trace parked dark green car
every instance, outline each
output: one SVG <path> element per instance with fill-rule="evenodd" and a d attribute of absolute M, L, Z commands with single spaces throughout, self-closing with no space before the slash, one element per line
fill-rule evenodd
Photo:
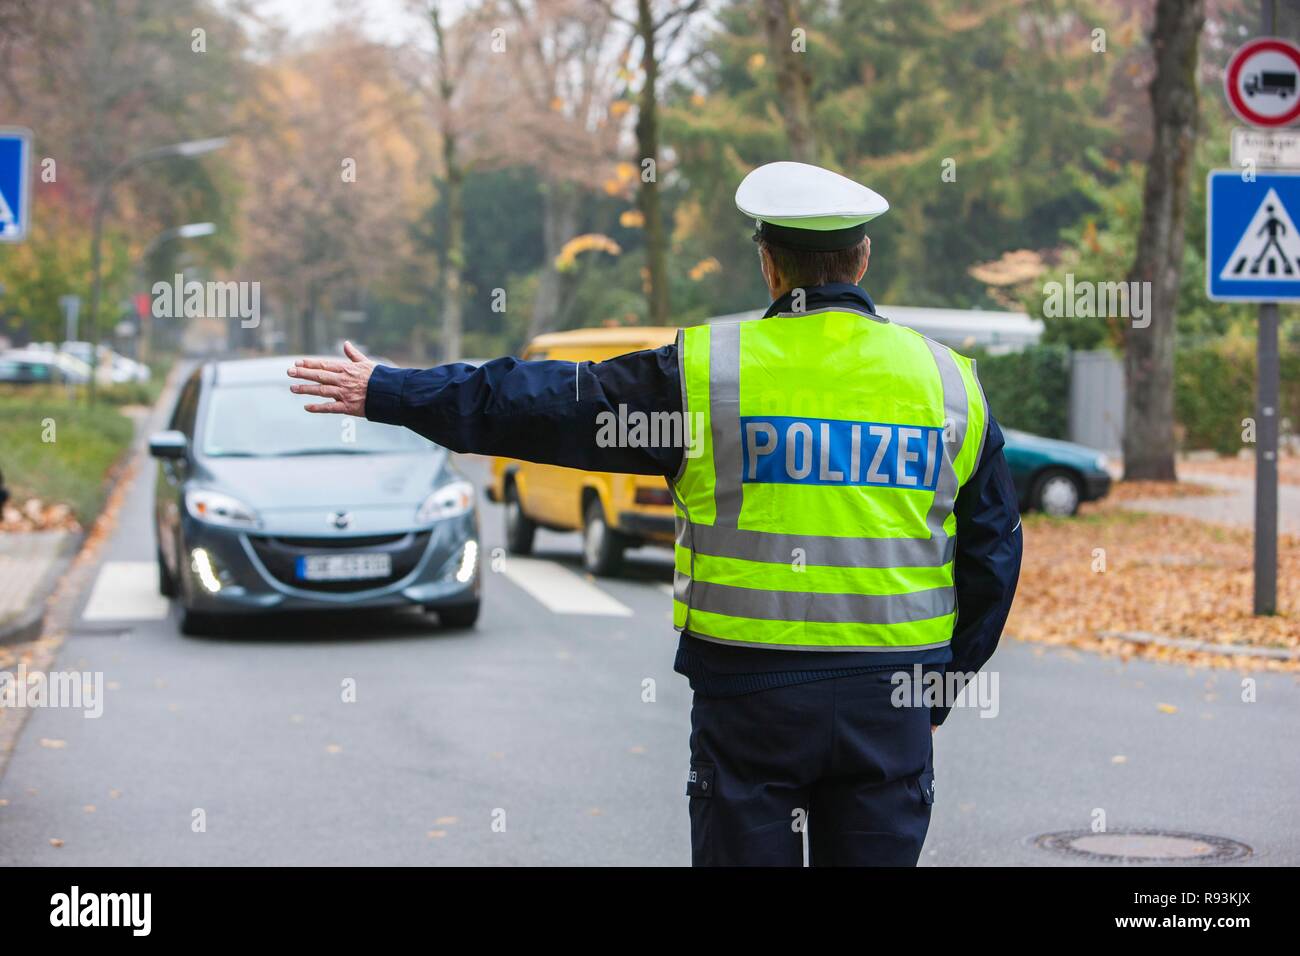
<path fill-rule="evenodd" d="M 1042 437 L 1012 429 L 1003 429 L 1005 440 L 1005 454 L 1018 495 L 1021 511 L 1035 509 L 1052 515 L 1067 516 L 1075 514 L 1081 502 L 1100 499 L 1108 493 L 1111 481 L 1106 456 L 1097 451 L 1075 443 Z"/>

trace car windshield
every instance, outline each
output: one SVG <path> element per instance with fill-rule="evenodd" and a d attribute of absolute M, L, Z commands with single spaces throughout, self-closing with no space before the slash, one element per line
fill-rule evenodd
<path fill-rule="evenodd" d="M 210 396 L 203 435 L 203 454 L 213 457 L 289 457 L 336 454 L 423 453 L 434 447 L 431 443 L 406 429 L 356 418 L 329 414 L 312 414 L 304 411 L 304 405 L 325 400 L 316 397 L 295 395 L 285 385 L 267 384 L 218 386 Z"/>

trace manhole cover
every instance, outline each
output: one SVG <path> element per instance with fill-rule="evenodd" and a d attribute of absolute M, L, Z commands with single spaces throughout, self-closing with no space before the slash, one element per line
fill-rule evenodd
<path fill-rule="evenodd" d="M 1079 830 L 1044 834 L 1034 839 L 1034 845 L 1095 862 L 1130 864 L 1153 863 L 1221 863 L 1245 858 L 1253 853 L 1249 846 L 1227 838 L 1211 835 L 1150 829 L 1132 829 L 1099 833 L 1089 830 Z"/>

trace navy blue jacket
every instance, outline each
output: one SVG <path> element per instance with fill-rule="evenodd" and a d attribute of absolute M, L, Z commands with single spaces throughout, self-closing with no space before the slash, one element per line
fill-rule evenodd
<path fill-rule="evenodd" d="M 423 370 L 376 367 L 369 382 L 365 413 L 370 420 L 405 426 L 454 451 L 507 457 L 586 470 L 676 476 L 681 462 L 682 448 L 601 447 L 597 442 L 597 415 L 626 406 L 628 412 L 681 412 L 681 388 L 675 344 L 598 362 L 522 361 L 507 356 L 478 366 L 454 363 Z M 990 419 L 982 457 L 973 476 L 959 491 L 955 504 L 957 542 L 954 573 L 958 610 L 951 647 L 873 653 L 775 650 L 725 645 L 682 634 L 674 668 L 689 678 L 693 690 L 707 696 L 728 696 L 778 686 L 879 669 L 910 669 L 913 664 L 974 674 L 995 650 L 1014 596 L 1022 550 L 1017 498 L 1002 450 L 1004 442 L 1000 427 Z M 806 289 L 806 311 L 838 304 L 875 313 L 871 298 L 855 285 L 837 284 Z M 774 302 L 766 314 L 792 310 L 788 295 Z M 932 718 L 938 724 L 947 717 L 947 708 L 937 708 Z"/>

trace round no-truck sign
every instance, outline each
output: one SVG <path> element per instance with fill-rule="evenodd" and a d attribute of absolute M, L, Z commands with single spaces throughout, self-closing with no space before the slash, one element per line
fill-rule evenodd
<path fill-rule="evenodd" d="M 1276 127 L 1289 125 L 1300 116 L 1300 48 L 1288 40 L 1272 37 L 1253 39 L 1239 48 L 1230 59 L 1225 76 L 1226 94 L 1232 109 L 1243 121 L 1257 126 Z"/>

